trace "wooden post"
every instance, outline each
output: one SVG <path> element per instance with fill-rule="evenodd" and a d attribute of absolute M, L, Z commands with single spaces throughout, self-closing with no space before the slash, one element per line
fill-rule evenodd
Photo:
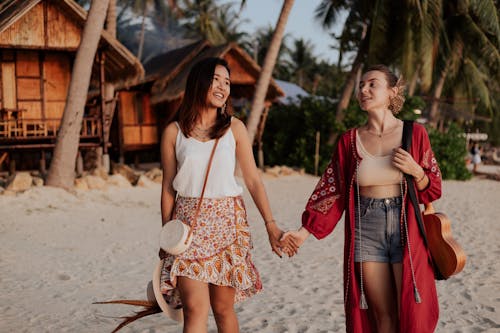
<path fill-rule="evenodd" d="M 137 152 L 135 152 L 134 157 L 134 168 L 139 169 L 140 165 L 140 160 L 139 156 Z"/>
<path fill-rule="evenodd" d="M 264 164 L 263 145 L 262 139 L 264 130 L 265 128 L 265 123 L 266 123 L 269 110 L 269 106 L 267 105 L 266 105 L 263 111 L 257 131 L 257 136 L 256 136 L 258 151 L 258 165 L 261 170 L 265 169 L 264 168 Z"/>
<path fill-rule="evenodd" d="M 14 158 L 12 158 L 10 159 L 9 168 L 9 175 L 14 175 L 16 171 L 16 163 Z"/>
<path fill-rule="evenodd" d="M 106 83 L 105 72 L 105 60 L 106 56 L 104 52 L 101 52 L 100 57 L 100 95 L 101 107 L 102 145 L 102 149 L 103 151 L 101 160 L 97 167 L 102 168 L 108 173 L 110 172 L 110 164 L 108 152 L 109 131 L 108 120 L 106 88 L 105 83 Z"/>
<path fill-rule="evenodd" d="M 117 93 L 117 122 L 118 126 L 119 156 L 119 164 L 124 164 L 125 160 L 124 155 L 125 155 L 124 146 L 124 132 L 122 114 L 123 111 L 121 107 L 121 97 L 120 93 Z"/>
<path fill-rule="evenodd" d="M 106 109 L 105 111 L 106 106 L 104 85 L 105 81 L 105 55 L 102 51 L 99 58 L 100 72 L 99 78 L 100 80 L 99 84 L 100 88 L 100 99 L 101 119 L 101 123 L 102 121 L 101 128 L 102 132 L 101 133 L 102 137 L 103 149 L 103 153 L 107 155 L 106 128 L 105 124 L 106 122 Z"/>
<path fill-rule="evenodd" d="M 314 175 L 316 176 L 318 175 L 319 161 L 319 156 L 320 138 L 320 132 L 318 131 L 317 130 L 316 135 L 315 149 L 314 168 Z"/>
<path fill-rule="evenodd" d="M 84 166 L 83 165 L 83 158 L 80 150 L 78 150 L 77 158 L 76 163 L 76 174 L 77 176 L 81 176 L 83 173 Z"/>
<path fill-rule="evenodd" d="M 41 175 L 45 175 L 47 170 L 46 169 L 46 159 L 45 152 L 42 148 L 41 152 L 40 163 L 40 171 Z"/>

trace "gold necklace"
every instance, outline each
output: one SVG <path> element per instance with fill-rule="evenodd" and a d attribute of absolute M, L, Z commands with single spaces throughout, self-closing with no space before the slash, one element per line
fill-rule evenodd
<path fill-rule="evenodd" d="M 195 126 L 194 129 L 201 132 L 209 132 L 211 129 L 211 127 L 206 128 L 198 127 L 200 126 Z"/>
<path fill-rule="evenodd" d="M 388 131 L 375 133 L 371 131 L 366 128 L 365 131 L 370 134 L 373 135 L 378 136 L 376 137 L 383 138 L 381 137 L 386 136 L 392 133 L 401 126 L 400 125 L 398 122 L 398 124 L 389 130 Z"/>

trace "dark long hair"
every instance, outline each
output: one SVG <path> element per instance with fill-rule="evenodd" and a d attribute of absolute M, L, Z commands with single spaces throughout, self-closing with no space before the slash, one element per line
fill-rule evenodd
<path fill-rule="evenodd" d="M 185 136 L 189 137 L 193 129 L 200 112 L 203 108 L 207 106 L 207 95 L 211 85 L 215 71 L 216 66 L 220 65 L 225 67 L 230 74 L 230 70 L 227 61 L 221 58 L 209 57 L 201 60 L 193 65 L 188 75 L 183 99 L 175 117 L 178 122 L 181 129 Z M 210 131 L 210 135 L 211 139 L 219 138 L 224 134 L 231 123 L 231 118 L 233 111 L 230 105 L 228 96 L 226 103 L 225 111 L 223 108 L 218 108 L 216 121 Z"/>

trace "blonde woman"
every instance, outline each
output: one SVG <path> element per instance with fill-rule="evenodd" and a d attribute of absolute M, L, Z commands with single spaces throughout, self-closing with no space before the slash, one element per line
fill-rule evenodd
<path fill-rule="evenodd" d="M 433 272 L 429 252 L 424 243 L 415 218 L 415 211 L 407 195 L 407 186 L 415 186 L 419 203 L 430 203 L 441 196 L 441 174 L 432 150 L 425 127 L 414 123 L 410 153 L 402 149 L 403 122 L 394 116 L 402 109 L 404 85 L 385 65 L 377 65 L 369 68 L 362 77 L 357 94 L 358 103 L 368 115 L 367 123 L 363 126 L 349 130 L 341 136 L 333 153 L 333 157 L 310 198 L 302 217 L 302 226 L 299 230 L 286 233 L 283 239 L 292 238 L 299 247 L 311 233 L 320 240 L 330 234 L 345 211 L 344 294 L 347 332 L 369 333 L 374 332 L 428 333 L 434 331 L 438 318 L 438 304 Z M 406 183 L 403 172 L 414 177 L 411 183 Z"/>

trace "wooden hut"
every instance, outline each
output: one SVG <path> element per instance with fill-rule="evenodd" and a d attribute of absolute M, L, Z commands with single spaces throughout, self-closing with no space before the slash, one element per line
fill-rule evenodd
<path fill-rule="evenodd" d="M 253 97 L 256 83 L 261 70 L 258 64 L 242 49 L 234 43 L 218 46 L 213 46 L 205 41 L 199 41 L 184 47 L 156 56 L 144 65 L 147 77 L 138 84 L 119 92 L 119 108 L 116 126 L 111 132 L 115 132 L 113 147 L 118 148 L 121 160 L 126 153 L 155 149 L 157 151 L 159 140 L 162 130 L 170 120 L 179 106 L 184 93 L 184 89 L 189 71 L 196 62 L 206 57 L 221 57 L 227 61 L 231 69 L 231 97 L 233 101 L 245 99 L 250 102 Z M 285 94 L 272 79 L 266 98 L 266 111 L 276 99 Z"/>
<path fill-rule="evenodd" d="M 34 168 L 33 159 L 40 159 L 44 165 L 45 153 L 52 153 L 65 105 L 73 64 L 79 44 L 86 18 L 87 12 L 72 0 L 27 0 L 23 1 L 5 0 L 0 5 L 0 165 L 6 156 L 21 163 L 21 168 Z M 101 37 L 93 69 L 87 104 L 81 130 L 80 148 L 107 147 L 109 140 L 109 129 L 115 106 L 115 99 L 105 100 L 104 95 L 104 84 L 131 81 L 143 75 L 144 71 L 139 61 L 120 43 L 104 30 Z"/>

